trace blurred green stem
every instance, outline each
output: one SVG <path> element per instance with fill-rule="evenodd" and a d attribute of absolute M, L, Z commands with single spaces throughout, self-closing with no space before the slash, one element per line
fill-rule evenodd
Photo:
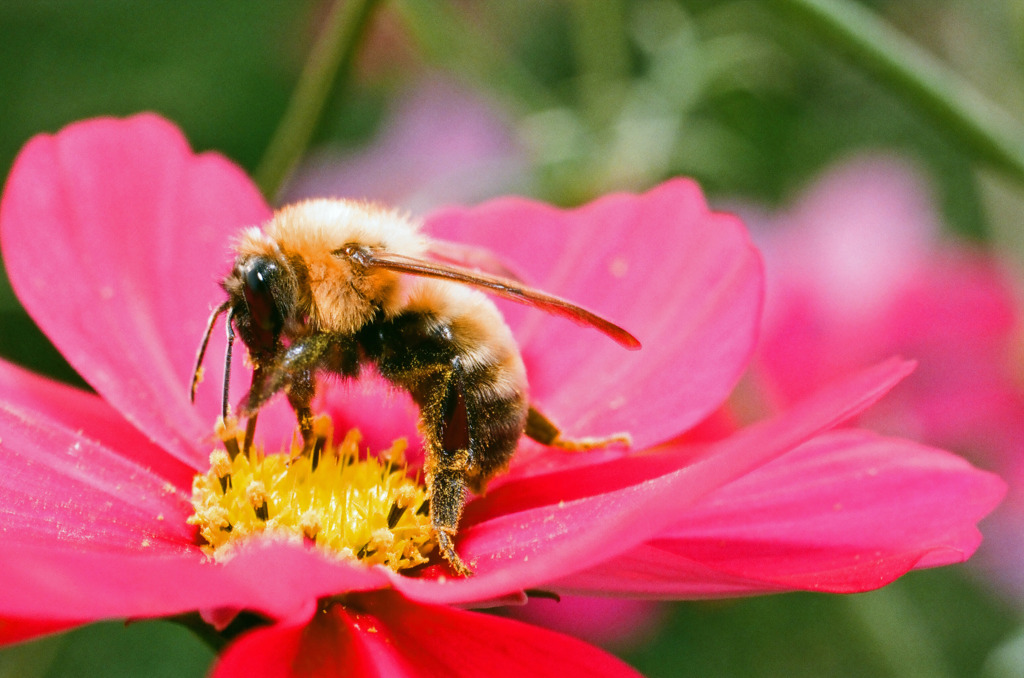
<path fill-rule="evenodd" d="M 394 0 L 392 4 L 424 54 L 443 68 L 452 71 L 460 71 L 482 89 L 496 91 L 508 99 L 507 104 L 514 110 L 520 110 L 524 105 L 533 111 L 555 107 L 559 102 L 519 62 L 508 55 L 479 26 L 445 2 L 437 0 Z"/>
<path fill-rule="evenodd" d="M 629 49 L 625 24 L 627 8 L 622 0 L 572 0 L 574 45 L 580 77 L 580 94 L 583 107 L 597 128 L 607 124 L 621 102 L 613 100 L 618 85 L 619 92 L 629 74 Z"/>
<path fill-rule="evenodd" d="M 288 106 L 267 148 L 255 173 L 255 181 L 269 202 L 274 199 L 307 148 L 318 125 L 331 92 L 345 82 L 351 70 L 355 55 L 379 0 L 336 0 L 319 38 L 312 48 Z"/>
<path fill-rule="evenodd" d="M 802 30 L 814 36 L 829 48 L 838 51 L 927 116 L 933 124 L 957 144 L 979 160 L 1009 174 L 1019 182 L 1024 183 L 1024 127 L 937 59 L 863 7 L 847 0 L 771 0 L 769 4 L 784 14 Z"/>

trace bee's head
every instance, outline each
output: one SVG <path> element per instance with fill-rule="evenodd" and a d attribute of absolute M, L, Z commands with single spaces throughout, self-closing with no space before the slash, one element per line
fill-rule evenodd
<path fill-rule="evenodd" d="M 281 337 L 296 321 L 297 305 L 295 277 L 286 259 L 272 254 L 246 254 L 238 257 L 232 271 L 222 283 L 230 298 L 231 315 L 240 336 L 255 359 L 272 354 L 278 345 Z"/>

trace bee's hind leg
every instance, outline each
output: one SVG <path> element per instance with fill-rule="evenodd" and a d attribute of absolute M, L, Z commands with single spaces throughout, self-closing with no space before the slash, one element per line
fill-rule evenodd
<path fill-rule="evenodd" d="M 431 405 L 421 409 L 421 415 L 426 425 L 429 453 L 426 461 L 425 478 L 428 487 L 431 524 L 441 553 L 456 573 L 462 576 L 470 576 L 472 571 L 457 553 L 453 543 L 466 499 L 467 478 L 471 463 L 472 436 L 469 426 L 469 414 L 461 383 L 461 375 L 458 362 L 454 360 L 454 367 L 444 380 L 443 395 L 433 400 Z"/>
<path fill-rule="evenodd" d="M 456 573 L 462 576 L 470 576 L 472 572 L 455 550 L 453 539 L 456 533 L 464 502 L 466 489 L 465 474 L 465 465 L 469 455 L 463 450 L 461 455 L 456 454 L 435 462 L 426 476 L 430 494 L 429 504 L 431 523 L 442 555 Z"/>
<path fill-rule="evenodd" d="M 565 438 L 561 431 L 551 420 L 532 405 L 528 411 L 524 434 L 528 437 L 546 446 L 573 452 L 586 451 L 609 446 L 614 444 L 623 445 L 627 447 L 631 445 L 631 436 L 624 432 L 605 437 Z"/>

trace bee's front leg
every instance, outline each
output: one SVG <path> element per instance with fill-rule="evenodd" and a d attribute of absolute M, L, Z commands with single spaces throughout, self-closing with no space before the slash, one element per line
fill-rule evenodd
<path fill-rule="evenodd" d="M 248 454 L 254 439 L 258 413 L 259 412 L 254 410 L 248 415 L 243 448 L 244 453 Z M 261 367 L 258 361 L 253 367 L 252 381 L 249 392 L 261 390 L 265 375 L 265 370 Z"/>
<path fill-rule="evenodd" d="M 313 428 L 313 415 L 311 405 L 312 398 L 315 394 L 315 384 L 312 370 L 306 369 L 297 371 L 291 378 L 287 391 L 287 398 L 296 415 L 298 425 L 303 442 L 303 454 L 311 453 L 316 443 Z"/>
<path fill-rule="evenodd" d="M 288 399 L 295 413 L 306 453 L 312 451 L 316 443 L 313 427 L 312 400 L 315 394 L 315 374 L 317 370 L 326 370 L 353 377 L 357 370 L 357 357 L 351 340 L 343 336 L 322 333 L 312 335 L 294 343 L 266 365 L 261 365 L 254 373 L 253 386 L 243 400 L 240 410 L 252 420 L 260 408 L 274 395 L 282 390 L 286 390 Z M 261 378 L 256 378 L 258 372 Z"/>

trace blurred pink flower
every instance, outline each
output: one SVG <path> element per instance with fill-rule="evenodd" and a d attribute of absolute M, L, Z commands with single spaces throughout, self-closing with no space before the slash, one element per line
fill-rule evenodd
<path fill-rule="evenodd" d="M 1024 556 L 1024 534 L 1024 495 L 1013 491 L 1024 470 L 1024 383 L 1021 379 L 1021 311 L 1017 301 L 1018 285 L 1009 265 L 979 247 L 940 234 L 940 218 L 921 177 L 909 164 L 890 155 L 861 155 L 829 169 L 787 211 L 774 215 L 746 215 L 766 258 L 766 311 L 760 346 L 753 367 L 759 391 L 779 411 L 847 370 L 899 353 L 917 360 L 918 368 L 860 421 L 873 429 L 916 438 L 966 454 L 1011 479 L 1011 499 L 990 526 L 1006 537 L 987 542 L 988 555 L 1013 567 L 1000 568 L 1024 595 L 1024 576 L 1017 565 Z"/>
<path fill-rule="evenodd" d="M 978 547 L 976 524 L 1004 493 L 1001 480 L 937 449 L 860 430 L 830 430 L 870 406 L 909 372 L 909 364 L 892 359 L 833 383 L 784 411 L 716 442 L 686 443 L 680 436 L 719 408 L 744 370 L 756 340 L 762 290 L 760 258 L 737 219 L 710 212 L 693 182 L 674 180 L 641 195 L 615 194 L 571 211 L 512 197 L 430 215 L 425 228 L 436 236 L 485 246 L 504 257 L 533 283 L 605 313 L 645 341 L 644 351 L 628 354 L 605 338 L 526 308 L 501 304 L 523 350 L 535 400 L 572 434 L 632 433 L 633 448 L 571 455 L 524 442 L 510 471 L 468 504 L 457 540 L 458 551 L 477 571 L 472 578 L 452 578 L 440 562 L 409 576 L 331 558 L 302 546 L 257 538 L 222 565 L 205 559 L 188 519 L 190 478 L 207 464 L 209 433 L 218 410 L 216 389 L 203 389 L 194 408 L 186 396 L 195 344 L 227 266 L 228 243 L 241 226 L 263 222 L 270 212 L 242 171 L 218 155 L 194 155 L 177 129 L 159 117 L 144 115 L 125 120 L 94 119 L 31 140 L 16 160 L 0 205 L 0 243 L 13 286 L 30 314 L 99 395 L 78 391 L 0 363 L 3 395 L 0 405 L 0 636 L 8 641 L 103 618 L 158 617 L 201 609 L 216 617 L 244 609 L 268 619 L 268 625 L 240 636 L 221 658 L 213 675 L 636 675 L 629 667 L 583 642 L 517 622 L 459 609 L 522 598 L 525 590 L 648 597 L 714 597 L 794 590 L 849 592 L 878 588 L 912 568 L 961 562 Z M 380 392 L 366 391 L 355 402 L 328 389 L 323 403 L 341 427 L 358 424 L 371 444 L 414 432 L 415 413 Z M 294 423 L 282 405 L 261 416 L 261 437 L 276 442 L 289 439 Z"/>
<path fill-rule="evenodd" d="M 398 100 L 377 137 L 367 146 L 354 152 L 331 148 L 319 149 L 303 162 L 285 189 L 285 202 L 314 197 L 354 197 L 376 200 L 422 213 L 439 205 L 472 203 L 522 187 L 526 180 L 526 162 L 509 122 L 501 116 L 496 106 L 440 77 L 425 79 Z"/>
<path fill-rule="evenodd" d="M 1002 263 L 977 248 L 940 237 L 937 215 L 919 177 L 905 164 L 888 156 L 866 156 L 849 161 L 827 173 L 785 214 L 750 221 L 763 246 L 767 263 L 766 313 L 757 363 L 782 408 L 845 371 L 895 353 L 913 357 L 920 365 L 874 412 L 873 425 L 894 433 L 919 436 L 934 444 L 994 454 L 1020 445 L 1024 396 L 1020 388 L 1018 337 L 1020 322 L 1011 279 Z"/>

